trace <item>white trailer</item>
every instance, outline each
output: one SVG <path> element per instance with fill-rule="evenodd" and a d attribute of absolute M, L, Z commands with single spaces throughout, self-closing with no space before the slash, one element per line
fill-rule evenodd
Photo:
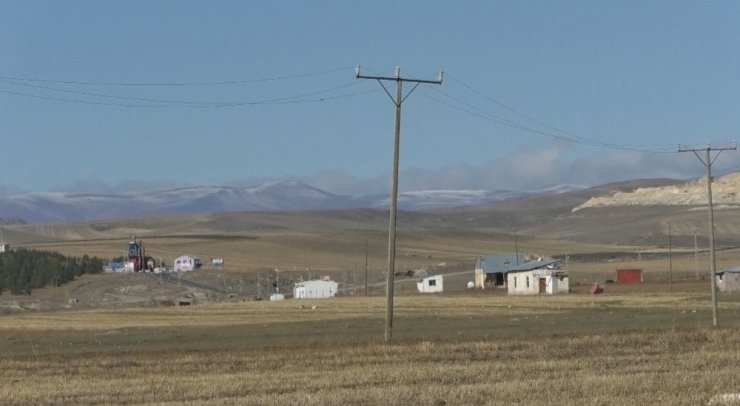
<path fill-rule="evenodd" d="M 305 281 L 294 284 L 293 291 L 293 295 L 295 299 L 320 299 L 334 297 L 338 290 L 338 283 L 330 280 L 312 280 L 310 281 Z"/>

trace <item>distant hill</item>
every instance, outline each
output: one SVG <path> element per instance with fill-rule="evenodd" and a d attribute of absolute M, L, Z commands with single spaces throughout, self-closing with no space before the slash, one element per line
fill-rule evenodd
<path fill-rule="evenodd" d="M 21 218 L 15 217 L 6 218 L 0 217 L 0 225 L 19 225 L 26 224 L 25 220 Z"/>
<path fill-rule="evenodd" d="M 410 193 L 403 196 L 426 210 L 401 210 L 398 215 L 399 232 L 418 237 L 428 231 L 451 235 L 511 235 L 516 231 L 520 237 L 605 244 L 666 246 L 668 239 L 668 224 L 670 220 L 674 246 L 693 247 L 695 233 L 701 247 L 706 245 L 707 216 L 704 205 L 671 205 L 667 204 L 583 207 L 589 200 L 647 188 L 668 188 L 687 183 L 679 180 L 653 179 L 613 183 L 590 188 L 568 188 L 562 191 L 536 191 L 498 195 L 467 191 L 456 192 L 440 191 Z M 149 215 L 121 216 L 122 211 L 116 211 L 118 219 L 103 219 L 90 221 L 3 227 L 3 235 L 12 243 L 128 238 L 133 234 L 146 238 L 180 236 L 209 236 L 213 238 L 252 238 L 262 232 L 299 231 L 310 232 L 386 233 L 388 225 L 387 197 L 355 197 L 334 195 L 297 183 L 272 184 L 259 188 L 189 188 L 160 192 L 170 197 L 163 199 L 159 193 L 145 195 L 151 205 Z M 715 215 L 718 245 L 726 247 L 740 246 L 740 206 L 718 205 Z M 242 203 L 239 197 L 251 194 L 261 197 L 261 205 L 253 204 L 250 210 L 238 210 Z M 284 210 L 267 210 L 270 197 L 279 201 Z M 122 195 L 119 205 L 135 205 L 138 198 Z M 92 213 L 98 215 L 115 212 L 103 210 L 101 197 L 94 197 L 100 210 Z M 430 208 L 435 200 L 454 207 Z M 154 211 L 165 207 L 175 214 L 163 215 Z M 294 202 L 291 189 L 307 201 Z M 474 205 L 470 203 L 491 198 L 501 199 Z M 186 212 L 198 208 L 200 215 Z M 228 208 L 228 211 L 215 211 L 215 207 Z M 297 209 L 312 204 L 314 209 Z M 275 196 L 275 190 L 285 194 Z M 233 200 L 216 197 L 230 196 Z"/>
<path fill-rule="evenodd" d="M 388 195 L 363 195 L 355 196 L 334 194 L 297 181 L 284 181 L 249 187 L 215 187 L 205 186 L 116 194 L 42 193 L 32 193 L 0 198 L 0 217 L 23 219 L 31 223 L 70 222 L 120 218 L 128 218 L 149 215 L 254 211 L 262 212 L 275 211 L 344 209 L 361 208 L 388 208 Z M 442 208 L 477 205 L 534 194 L 553 194 L 562 193 L 579 188 L 578 186 L 567 185 L 546 190 L 525 192 L 470 190 L 439 190 L 407 192 L 399 194 L 399 208 L 406 210 L 426 210 Z"/>

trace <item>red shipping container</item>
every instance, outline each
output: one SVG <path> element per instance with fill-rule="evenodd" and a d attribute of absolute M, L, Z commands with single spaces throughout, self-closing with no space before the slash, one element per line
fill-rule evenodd
<path fill-rule="evenodd" d="M 622 283 L 639 283 L 643 282 L 643 273 L 642 269 L 617 269 L 617 282 L 621 284 Z"/>

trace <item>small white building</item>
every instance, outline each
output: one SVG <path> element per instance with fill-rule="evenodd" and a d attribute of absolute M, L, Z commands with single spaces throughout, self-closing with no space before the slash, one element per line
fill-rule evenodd
<path fill-rule="evenodd" d="M 717 289 L 721 292 L 740 292 L 740 267 L 734 267 L 717 272 L 716 277 L 716 281 Z"/>
<path fill-rule="evenodd" d="M 10 252 L 10 245 L 6 243 L 0 243 L 0 253 Z"/>
<path fill-rule="evenodd" d="M 430 276 L 432 277 L 423 278 L 421 281 L 417 282 L 417 288 L 419 292 L 424 293 L 432 293 L 443 292 L 443 275 Z"/>
<path fill-rule="evenodd" d="M 293 287 L 293 297 L 296 299 L 317 299 L 330 298 L 336 296 L 338 289 L 338 283 L 330 280 L 313 280 L 309 281 L 306 281 L 295 283 Z"/>
<path fill-rule="evenodd" d="M 537 261 L 532 261 L 511 269 L 507 275 L 507 284 L 508 294 L 515 295 L 559 294 L 560 293 L 569 293 L 569 279 L 566 273 L 559 269 L 558 270 L 559 260 L 541 260 Z"/>
<path fill-rule="evenodd" d="M 123 271 L 126 272 L 135 272 L 135 262 L 133 261 L 125 261 L 123 265 Z"/>
<path fill-rule="evenodd" d="M 199 267 L 200 261 L 196 258 L 192 256 L 187 255 L 183 255 L 174 259 L 173 264 L 173 269 L 175 272 L 188 271 L 193 271 Z"/>

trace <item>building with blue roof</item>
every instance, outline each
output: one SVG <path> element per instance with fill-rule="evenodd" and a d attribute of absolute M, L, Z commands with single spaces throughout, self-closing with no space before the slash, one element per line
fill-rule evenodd
<path fill-rule="evenodd" d="M 506 288 L 506 284 L 507 280 L 506 275 L 510 269 L 525 263 L 523 255 L 509 254 L 490 254 L 479 256 L 476 262 L 475 275 L 475 287 L 480 289 L 497 287 L 502 288 Z"/>

